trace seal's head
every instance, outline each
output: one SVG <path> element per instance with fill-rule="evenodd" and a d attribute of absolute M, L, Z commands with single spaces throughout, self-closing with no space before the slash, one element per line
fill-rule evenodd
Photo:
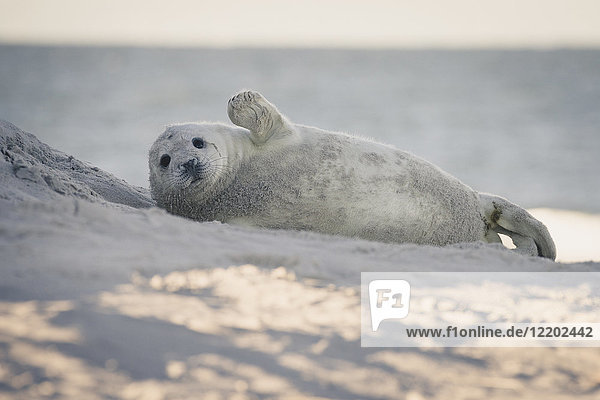
<path fill-rule="evenodd" d="M 151 147 L 149 157 L 150 183 L 152 196 L 159 205 L 171 210 L 175 207 L 179 207 L 184 199 L 192 197 L 198 199 L 208 196 L 215 192 L 228 174 L 232 163 L 231 147 L 228 143 L 228 135 L 233 128 L 221 124 L 199 123 L 184 124 L 168 126 Z"/>

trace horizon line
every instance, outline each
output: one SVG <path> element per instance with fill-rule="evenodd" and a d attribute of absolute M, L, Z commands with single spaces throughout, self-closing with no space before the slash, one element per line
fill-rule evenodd
<path fill-rule="evenodd" d="M 489 50 L 521 50 L 544 51 L 573 50 L 600 50 L 600 43 L 576 43 L 572 42 L 552 43 L 490 43 L 486 44 L 480 43 L 415 43 L 386 43 L 378 44 L 356 43 L 323 43 L 317 44 L 313 43 L 303 44 L 293 42 L 289 43 L 282 42 L 278 43 L 217 43 L 213 42 L 177 41 L 149 42 L 145 41 L 125 40 L 114 41 L 110 40 L 91 40 L 87 41 L 77 40 L 13 40 L 0 37 L 0 46 L 49 47 L 98 48 L 189 49 L 232 50 L 358 50 L 362 51 L 395 50 L 417 50 L 449 51 L 472 50 L 482 51 Z"/>

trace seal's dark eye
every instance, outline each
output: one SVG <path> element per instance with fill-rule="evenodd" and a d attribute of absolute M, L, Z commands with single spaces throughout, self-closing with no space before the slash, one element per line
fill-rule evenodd
<path fill-rule="evenodd" d="M 192 141 L 192 143 L 196 148 L 201 149 L 205 147 L 205 143 L 203 139 L 201 138 L 193 138 Z"/>
<path fill-rule="evenodd" d="M 165 168 L 170 164 L 171 158 L 169 155 L 166 154 L 161 157 L 160 162 L 161 167 L 165 167 Z"/>

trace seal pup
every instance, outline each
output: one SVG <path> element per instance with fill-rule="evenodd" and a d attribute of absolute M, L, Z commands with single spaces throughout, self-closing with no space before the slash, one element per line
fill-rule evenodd
<path fill-rule="evenodd" d="M 545 226 L 523 209 L 501 197 L 477 192 L 432 164 L 416 156 L 393 147 L 362 138 L 292 123 L 258 92 L 244 91 L 230 98 L 227 109 L 229 117 L 236 126 L 206 122 L 169 125 L 151 147 L 149 158 L 151 194 L 159 206 L 174 214 L 201 221 L 219 221 L 267 228 L 305 230 L 377 241 L 437 245 L 474 241 L 501 242 L 498 232 L 512 237 L 517 252 L 554 259 L 556 254 L 554 243 Z"/>

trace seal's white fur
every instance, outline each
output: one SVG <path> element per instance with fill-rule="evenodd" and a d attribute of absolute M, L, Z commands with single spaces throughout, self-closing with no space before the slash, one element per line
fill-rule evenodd
<path fill-rule="evenodd" d="M 387 242 L 406 242 L 437 245 L 481 240 L 500 243 L 497 232 L 512 236 L 518 251 L 555 259 L 554 245 L 545 227 L 524 210 L 502 198 L 491 195 L 481 195 L 455 178 L 424 160 L 396 148 L 353 136 L 290 123 L 273 105 L 256 92 L 241 92 L 228 102 L 228 114 L 232 122 L 245 129 L 212 123 L 195 123 L 170 126 L 157 140 L 150 151 L 150 179 L 152 194 L 158 205 L 176 214 L 199 220 L 216 220 L 271 228 L 302 229 Z M 182 166 L 190 160 L 203 168 L 192 177 Z M 192 145 L 193 138 L 203 138 L 206 147 L 199 149 Z M 172 162 L 166 167 L 161 167 L 159 161 L 163 155 L 170 155 Z"/>

